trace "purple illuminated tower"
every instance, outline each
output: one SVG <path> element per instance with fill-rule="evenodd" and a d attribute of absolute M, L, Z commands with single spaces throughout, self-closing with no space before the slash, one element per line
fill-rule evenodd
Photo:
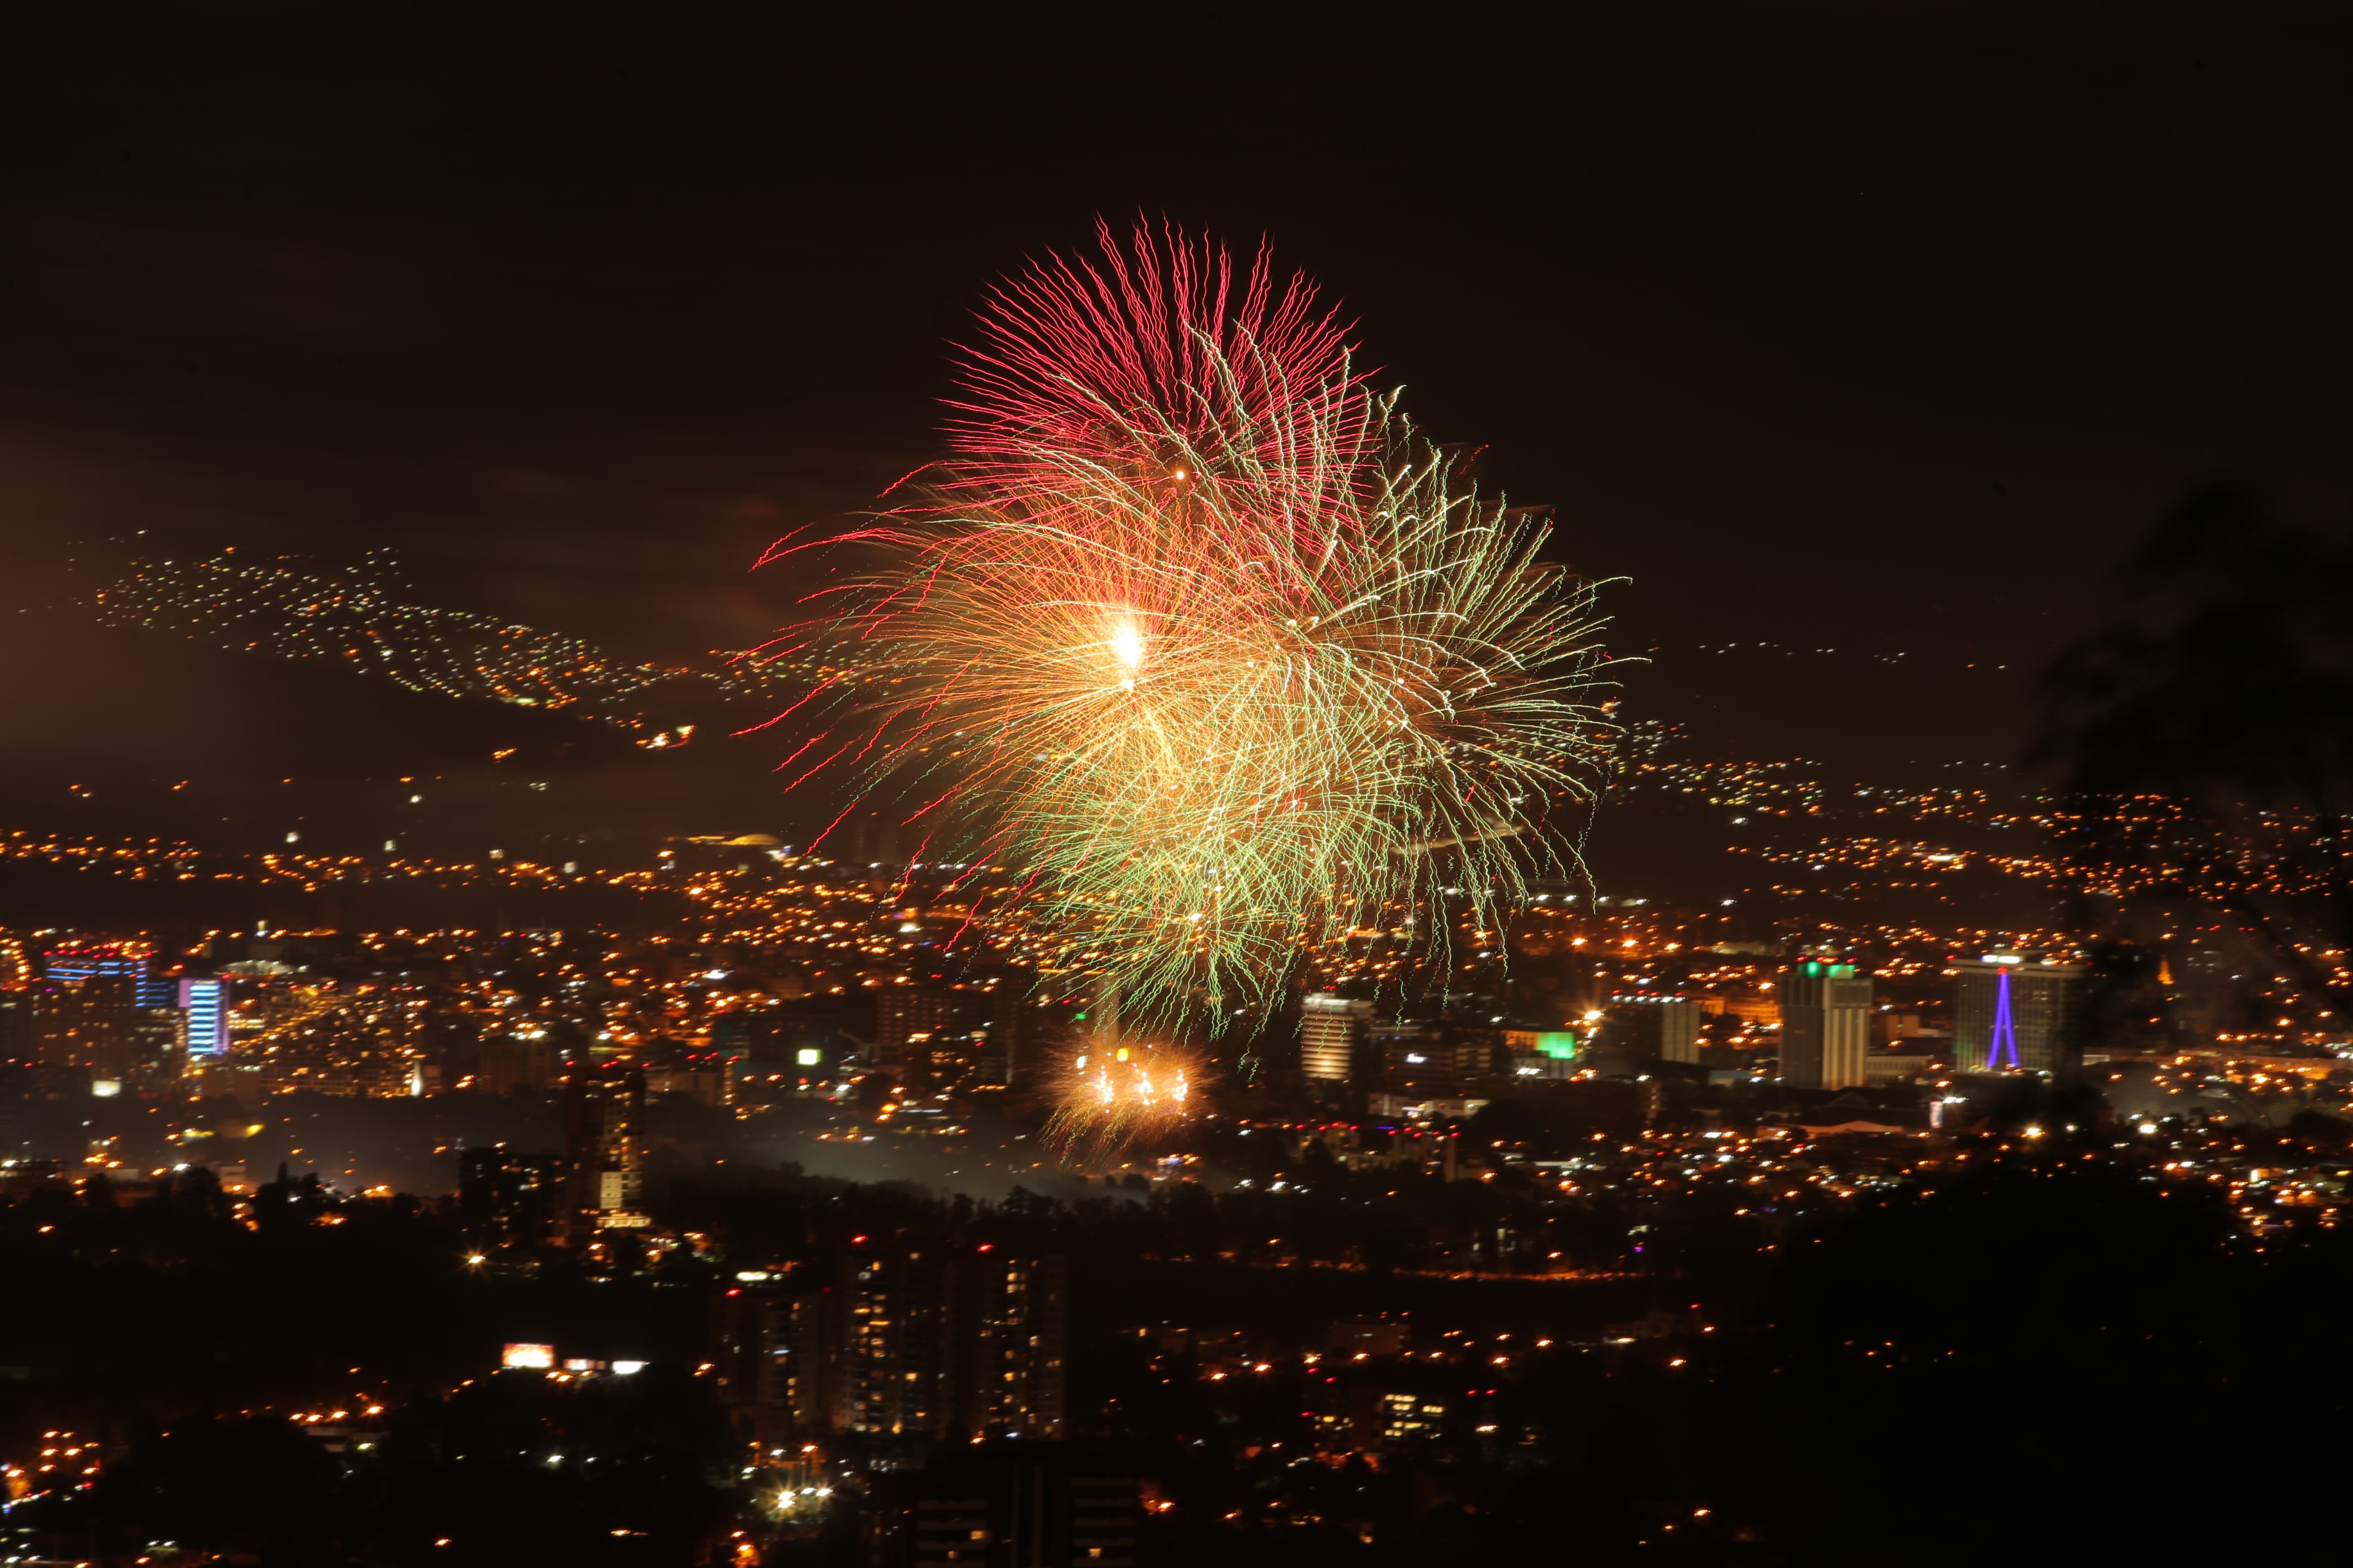
<path fill-rule="evenodd" d="M 2011 974 L 2006 966 L 1998 974 L 1997 995 L 1991 1032 L 1988 1046 L 1987 1070 L 2018 1070 L 2021 1067 L 2011 996 Z"/>
<path fill-rule="evenodd" d="M 1948 971 L 1954 977 L 1956 1064 L 1964 1071 L 2054 1074 L 2073 1064 L 2072 1022 L 2084 970 L 2046 958 L 2030 964 L 2022 953 L 1998 951 L 1972 963 L 1955 956 Z"/>

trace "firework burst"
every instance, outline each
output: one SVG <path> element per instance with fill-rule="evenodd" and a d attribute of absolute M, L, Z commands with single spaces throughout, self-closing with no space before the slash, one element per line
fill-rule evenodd
<path fill-rule="evenodd" d="M 889 566 L 818 599 L 828 613 L 807 632 L 841 644 L 836 663 L 859 672 L 826 691 L 821 727 L 790 763 L 800 782 L 837 764 L 857 769 L 860 789 L 904 799 L 906 822 L 960 841 L 959 857 L 1025 867 L 1027 916 L 1069 934 L 1075 962 L 1111 976 L 1141 1012 L 1169 1016 L 1198 996 L 1221 1015 L 1279 986 L 1301 952 L 1361 931 L 1420 926 L 1442 948 L 1449 922 L 1426 917 L 1440 882 L 1481 925 L 1575 856 L 1552 822 L 1564 802 L 1584 799 L 1600 730 L 1590 586 L 1539 559 L 1549 524 L 1478 495 L 1451 456 L 1427 441 L 1354 370 L 1344 331 L 1301 279 L 1278 287 L 1262 255 L 1240 279 L 1222 254 L 1172 235 L 1142 232 L 1092 264 L 1051 258 L 993 295 L 948 433 L 955 454 L 922 501 L 841 538 L 884 548 Z"/>
<path fill-rule="evenodd" d="M 1106 1029 L 1070 1059 L 1056 1090 L 1054 1110 L 1045 1128 L 1046 1141 L 1069 1154 L 1101 1156 L 1182 1121 L 1198 1110 L 1207 1068 L 1200 1055 L 1180 1047 L 1124 1037 Z"/>

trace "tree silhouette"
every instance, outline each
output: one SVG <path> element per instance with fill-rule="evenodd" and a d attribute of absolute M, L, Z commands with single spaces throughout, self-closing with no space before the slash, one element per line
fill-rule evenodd
<path fill-rule="evenodd" d="M 2256 491 L 2231 484 L 2199 491 L 2161 521 L 2120 573 L 2107 624 L 2057 658 L 2042 681 L 2046 710 L 2032 760 L 2056 771 L 2063 792 L 2062 841 L 2089 882 L 2131 901 L 2203 905 L 2249 930 L 2296 976 L 2342 1007 L 2353 1004 L 2353 979 L 2330 958 L 2353 948 L 2353 545 L 2284 522 Z"/>

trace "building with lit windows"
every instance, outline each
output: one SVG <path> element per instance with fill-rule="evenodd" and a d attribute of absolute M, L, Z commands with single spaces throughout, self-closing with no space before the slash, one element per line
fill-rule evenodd
<path fill-rule="evenodd" d="M 2046 960 L 2031 961 L 2016 952 L 1987 952 L 1975 962 L 1954 961 L 1948 967 L 1955 976 L 1955 1067 L 1962 1071 L 2021 1071 L 2051 1074 L 2071 1066 L 2071 1026 L 2085 972 L 2080 967 Z"/>
<path fill-rule="evenodd" d="M 567 1233 L 574 1245 L 585 1244 L 604 1229 L 641 1229 L 649 1223 L 643 1210 L 643 1169 L 646 1087 L 643 1074 L 631 1067 L 609 1066 L 601 1068 L 581 1065 L 566 1082 L 565 1098 Z"/>
<path fill-rule="evenodd" d="M 1345 1083 L 1357 1078 L 1359 1052 L 1374 1012 L 1372 1004 L 1324 993 L 1314 993 L 1302 999 L 1301 1065 L 1303 1074 L 1309 1081 Z"/>
<path fill-rule="evenodd" d="M 228 982 L 218 978 L 183 978 L 176 983 L 176 1003 L 185 1018 L 186 1049 L 191 1059 L 226 1057 L 230 1047 L 231 1031 Z"/>
<path fill-rule="evenodd" d="M 73 984 L 101 976 L 136 981 L 147 979 L 153 951 L 148 944 L 134 942 L 92 942 L 60 945 L 45 951 L 43 971 L 48 979 Z"/>
<path fill-rule="evenodd" d="M 1824 956 L 1804 956 L 1783 971 L 1778 984 L 1781 1019 L 1780 1077 L 1785 1083 L 1807 1089 L 1845 1089 L 1867 1085 L 1874 984 L 1851 962 Z"/>

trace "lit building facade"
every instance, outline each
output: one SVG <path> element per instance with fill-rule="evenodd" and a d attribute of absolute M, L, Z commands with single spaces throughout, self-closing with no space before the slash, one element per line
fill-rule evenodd
<path fill-rule="evenodd" d="M 183 978 L 176 983 L 176 1003 L 185 1019 L 186 1049 L 191 1059 L 222 1058 L 229 1052 L 231 1029 L 228 982 L 218 978 Z"/>
<path fill-rule="evenodd" d="M 2027 959 L 2014 952 L 1991 952 L 1974 962 L 1956 962 L 1950 966 L 1955 977 L 1955 1066 L 1964 1071 L 2015 1070 L 2050 1074 L 2071 1066 L 2072 1026 L 2084 974 L 2082 967 Z"/>
<path fill-rule="evenodd" d="M 829 1271 L 815 1276 L 799 1268 L 747 1272 L 718 1303 L 713 1348 L 723 1394 L 741 1429 L 762 1439 L 843 1433 L 939 1438 L 955 1434 L 1055 1439 L 1064 1435 L 1068 1285 L 1065 1259 L 1006 1254 L 987 1246 L 967 1248 L 859 1246 L 838 1255 Z"/>
<path fill-rule="evenodd" d="M 1804 957 L 1783 971 L 1778 983 L 1781 1020 L 1780 1079 L 1799 1088 L 1833 1089 L 1865 1086 L 1869 1080 L 1868 1061 L 1873 1003 L 1873 983 L 1852 963 L 1825 957 Z"/>
<path fill-rule="evenodd" d="M 586 1242 L 601 1230 L 643 1228 L 648 1222 L 642 1209 L 645 1104 L 645 1082 L 641 1071 L 618 1066 L 598 1068 L 582 1065 L 567 1079 L 565 1099 L 567 1234 L 575 1245 Z"/>
<path fill-rule="evenodd" d="M 1303 998 L 1301 1062 L 1303 1076 L 1310 1081 L 1342 1083 L 1353 1080 L 1357 1075 L 1359 1050 L 1374 1012 L 1370 1002 L 1352 1000 L 1326 993 L 1314 993 Z"/>

